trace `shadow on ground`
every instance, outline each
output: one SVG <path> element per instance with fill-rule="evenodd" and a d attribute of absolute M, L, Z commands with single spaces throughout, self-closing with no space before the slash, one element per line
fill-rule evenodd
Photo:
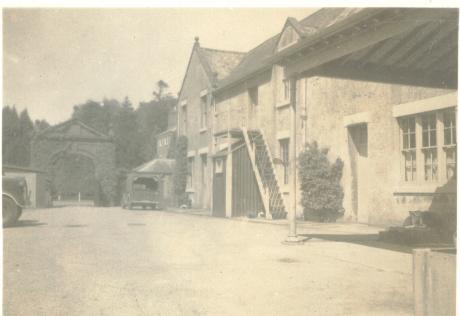
<path fill-rule="evenodd" d="M 352 243 L 370 247 L 378 248 L 388 250 L 396 251 L 406 253 L 412 253 L 412 247 L 403 245 L 386 243 L 378 240 L 378 234 L 320 234 L 301 234 L 299 235 L 305 238 L 307 242 L 312 239 L 319 239 L 324 241 L 343 242 Z"/>
<path fill-rule="evenodd" d="M 13 228 L 28 227 L 43 226 L 48 224 L 46 223 L 40 222 L 37 220 L 18 220 L 16 223 L 4 228 Z"/>

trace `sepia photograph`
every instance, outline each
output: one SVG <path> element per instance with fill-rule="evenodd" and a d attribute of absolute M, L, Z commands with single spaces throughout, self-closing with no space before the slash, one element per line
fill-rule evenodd
<path fill-rule="evenodd" d="M 156 315 L 410 316 L 456 316 L 457 158 L 458 51 L 459 7 L 274 7 L 2 7 L 3 65 L 2 155 L 3 283 L 2 313 L 7 316 Z"/>

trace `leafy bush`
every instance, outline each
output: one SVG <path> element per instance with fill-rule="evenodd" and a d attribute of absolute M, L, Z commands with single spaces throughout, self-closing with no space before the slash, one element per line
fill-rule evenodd
<path fill-rule="evenodd" d="M 300 153 L 298 161 L 299 174 L 302 196 L 301 202 L 304 209 L 304 220 L 325 221 L 335 221 L 338 217 L 342 215 L 343 209 L 342 205 L 344 193 L 340 183 L 343 167 L 343 162 L 339 157 L 333 164 L 327 159 L 328 148 L 319 148 L 317 143 L 306 144 L 304 150 Z"/>
<path fill-rule="evenodd" d="M 184 205 L 189 205 L 188 197 L 186 191 L 187 177 L 188 173 L 187 162 L 187 152 L 188 142 L 187 137 L 182 135 L 177 138 L 175 144 L 175 162 L 174 185 L 174 192 L 176 196 L 177 200 L 179 206 Z"/>

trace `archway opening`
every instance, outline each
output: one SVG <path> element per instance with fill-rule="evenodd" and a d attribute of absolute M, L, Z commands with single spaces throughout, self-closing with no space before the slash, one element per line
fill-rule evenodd
<path fill-rule="evenodd" d="M 52 191 L 53 205 L 94 205 L 99 204 L 100 198 L 100 188 L 95 172 L 95 166 L 93 160 L 85 155 L 70 153 L 61 153 L 53 161 L 50 169 L 50 173 L 52 184 Z"/>

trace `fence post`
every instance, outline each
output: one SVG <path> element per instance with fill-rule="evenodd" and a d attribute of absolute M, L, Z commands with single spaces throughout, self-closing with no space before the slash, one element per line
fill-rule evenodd
<path fill-rule="evenodd" d="M 429 264 L 429 257 L 430 249 L 422 248 L 424 249 L 413 249 L 413 284 L 414 306 L 414 316 L 428 316 L 433 315 L 431 309 L 432 309 L 431 294 L 432 289 L 431 284 L 431 276 Z"/>

